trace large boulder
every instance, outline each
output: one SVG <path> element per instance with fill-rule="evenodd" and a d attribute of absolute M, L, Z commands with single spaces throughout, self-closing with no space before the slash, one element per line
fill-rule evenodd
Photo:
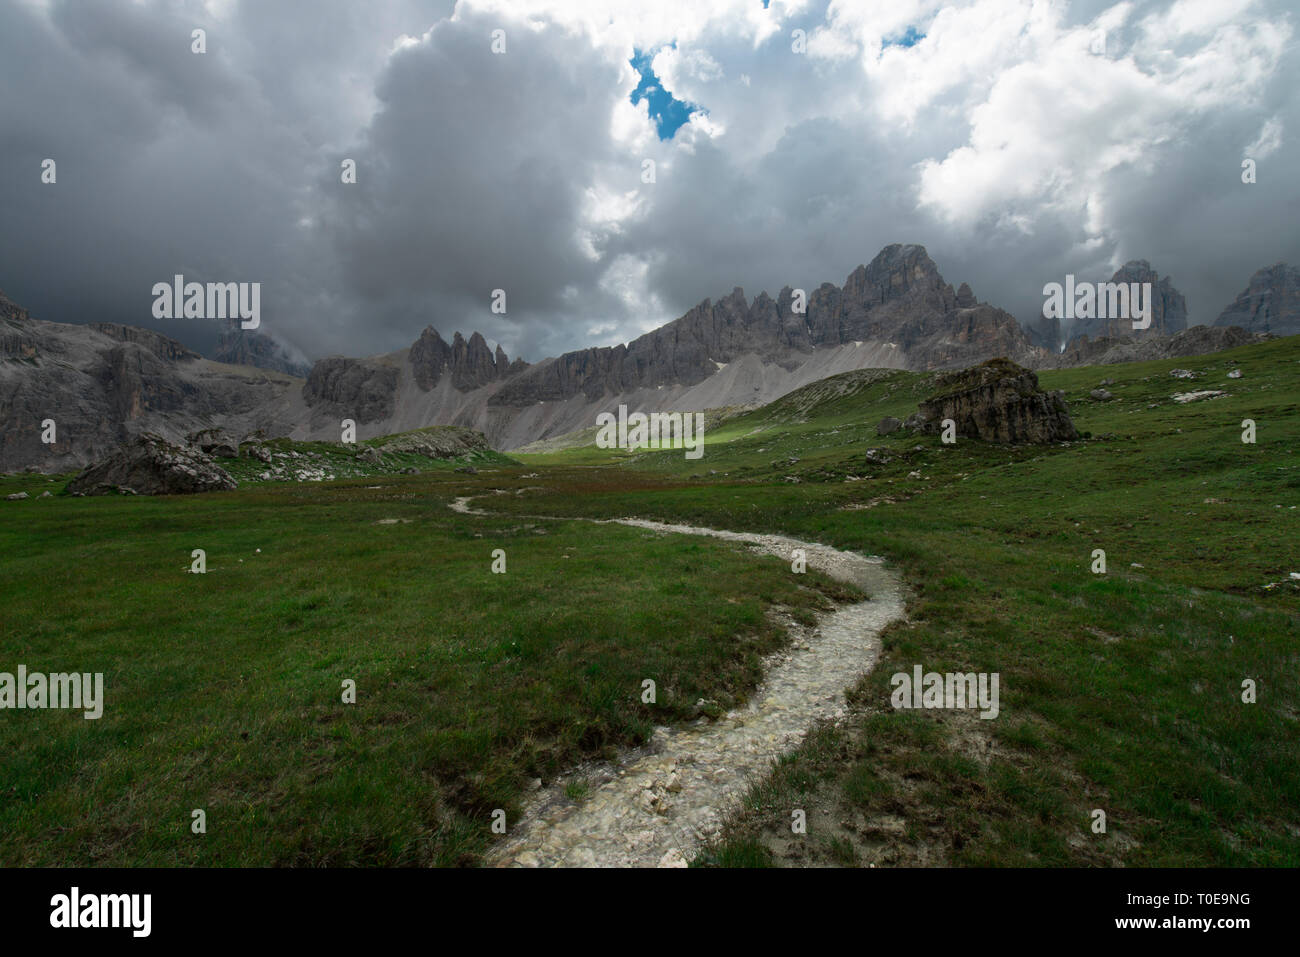
<path fill-rule="evenodd" d="M 926 433 L 940 432 L 944 419 L 953 419 L 958 436 L 1002 443 L 1042 443 L 1076 440 L 1079 436 L 1070 418 L 1062 393 L 1042 391 L 1034 372 L 1004 358 L 997 358 L 965 370 L 941 376 L 937 382 L 940 392 L 919 404 L 919 412 L 908 420 L 910 425 Z"/>
<path fill-rule="evenodd" d="M 144 432 L 100 462 L 87 467 L 69 483 L 66 490 L 72 494 L 87 495 L 111 494 L 126 489 L 137 494 L 181 494 L 234 489 L 238 486 L 231 476 L 196 449 L 175 445 L 155 434 Z"/>

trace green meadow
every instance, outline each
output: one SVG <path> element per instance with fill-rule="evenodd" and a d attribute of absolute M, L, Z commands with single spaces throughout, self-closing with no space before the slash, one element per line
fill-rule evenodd
<path fill-rule="evenodd" d="M 96 722 L 62 711 L 0 711 L 0 863 L 11 865 L 459 865 L 481 860 L 495 808 L 515 817 L 533 781 L 644 741 L 655 725 L 689 722 L 742 702 L 761 677 L 760 659 L 788 639 L 767 612 L 781 606 L 803 619 L 853 595 L 845 587 L 720 541 L 579 521 L 629 516 L 791 536 L 885 557 L 909 588 L 908 618 L 886 631 L 881 662 L 849 695 L 849 717 L 817 729 L 758 785 L 698 865 L 887 865 L 1283 866 L 1300 864 L 1300 581 L 1300 553 L 1300 336 L 1208 356 L 1039 374 L 1045 388 L 1065 390 L 1080 442 L 1010 448 L 901 433 L 877 438 L 881 416 L 904 418 L 933 390 L 933 375 L 873 370 L 842 374 L 710 425 L 701 460 L 674 450 L 629 453 L 584 446 L 478 460 L 476 476 L 428 466 L 420 475 L 377 473 L 321 483 L 245 482 L 237 492 L 185 497 L 34 498 L 0 505 L 0 670 L 105 672 L 105 715 Z M 929 671 L 999 673 L 1000 715 L 892 709 L 889 676 L 919 664 Z M 0 477 L 0 493 L 58 491 L 66 478 Z M 1198 388 L 1229 395 L 1180 405 L 1170 396 Z M 465 495 L 489 515 L 458 514 L 448 504 Z M 807 811 L 808 834 L 789 832 L 794 808 Z M 190 573 L 194 548 L 206 551 L 206 574 Z M 644 679 L 657 682 L 657 704 L 641 703 Z M 205 810 L 207 833 L 191 832 L 192 810 Z M 492 573 L 493 550 L 505 550 L 506 573 Z M 1255 443 L 1242 443 L 1243 419 L 1255 421 Z M 1106 573 L 1093 573 L 1094 550 L 1105 550 Z M 346 680 L 356 681 L 356 704 L 342 702 Z M 1113 401 L 1089 398 L 1104 378 Z"/>

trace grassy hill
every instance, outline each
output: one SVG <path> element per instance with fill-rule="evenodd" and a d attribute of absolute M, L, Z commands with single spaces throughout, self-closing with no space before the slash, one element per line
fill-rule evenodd
<path fill-rule="evenodd" d="M 1300 864 L 1300 830 L 1291 809 L 1300 797 L 1300 695 L 1297 688 L 1297 506 L 1300 502 L 1300 338 L 1293 337 L 1210 356 L 1043 373 L 1042 385 L 1064 390 L 1084 441 L 1045 447 L 1007 448 L 902 434 L 878 438 L 874 426 L 884 414 L 904 418 L 931 389 L 930 375 L 858 372 L 827 379 L 710 432 L 703 459 L 690 463 L 677 451 L 643 455 L 638 478 L 586 473 L 581 493 L 530 502 L 531 509 L 589 514 L 626 513 L 740 529 L 780 531 L 885 556 L 902 567 L 915 592 L 910 622 L 888 633 L 886 656 L 856 694 L 852 719 L 814 737 L 755 794 L 710 862 L 1214 865 Z M 961 711 L 897 712 L 889 706 L 889 676 L 919 663 L 928 670 L 1000 672 L 1004 711 L 994 722 Z M 807 809 L 811 834 L 798 840 L 789 832 L 790 810 Z M 1204 388 L 1229 395 L 1183 404 L 1171 396 Z M 1254 705 L 1242 704 L 1242 681 L 1249 678 L 1265 691 Z M 1089 571 L 1096 547 L 1107 552 L 1107 574 Z M 1107 813 L 1107 833 L 1091 832 L 1094 809 Z M 1256 421 L 1257 443 L 1241 442 L 1245 418 Z M 1106 378 L 1113 401 L 1088 398 Z M 1196 380 L 1173 377 L 1175 368 L 1194 372 Z"/>
<path fill-rule="evenodd" d="M 640 517 L 789 535 L 887 557 L 912 590 L 908 621 L 888 630 L 881 662 L 852 694 L 849 718 L 817 731 L 757 788 L 702 864 L 1293 865 L 1300 863 L 1300 687 L 1300 592 L 1294 579 L 1300 498 L 1300 336 L 1209 356 L 1042 373 L 1042 385 L 1064 390 L 1083 440 L 1050 446 L 1010 448 L 902 434 L 875 436 L 881 416 L 906 417 L 933 389 L 928 374 L 865 371 L 836 376 L 709 427 L 703 459 L 686 461 L 681 450 L 627 454 L 581 447 L 514 455 L 476 476 L 440 470 L 302 483 L 272 482 L 200 497 L 0 501 L 0 669 L 105 671 L 108 705 L 100 722 L 61 712 L 0 712 L 0 863 L 445 864 L 478 860 L 495 806 L 513 816 L 533 780 L 645 737 L 652 725 L 698 719 L 700 698 L 730 706 L 755 686 L 760 656 L 788 639 L 765 613 L 778 604 L 805 614 L 845 589 L 720 542 L 533 517 Z M 1002 713 L 988 722 L 967 711 L 894 711 L 888 678 L 919 663 L 927 670 L 998 672 Z M 0 477 L 0 494 L 60 487 L 38 475 Z M 454 514 L 449 501 L 476 494 L 491 516 Z M 643 677 L 661 676 L 659 705 L 639 704 Z M 209 834 L 190 834 L 190 810 L 208 808 Z M 190 550 L 207 549 L 208 574 L 189 575 Z M 1205 388 L 1228 395 L 1184 404 L 1171 396 Z M 807 810 L 808 834 L 790 833 L 791 809 Z M 358 703 L 340 704 L 340 681 L 357 680 Z M 508 553 L 508 574 L 489 572 L 496 547 Z M 1096 548 L 1108 556 L 1104 576 L 1089 570 Z M 1242 444 L 1244 418 L 1256 421 L 1257 442 Z M 1242 703 L 1243 680 L 1256 682 L 1258 702 Z M 1105 378 L 1113 401 L 1088 398 Z M 1091 829 L 1097 809 L 1106 811 L 1106 833 Z"/>

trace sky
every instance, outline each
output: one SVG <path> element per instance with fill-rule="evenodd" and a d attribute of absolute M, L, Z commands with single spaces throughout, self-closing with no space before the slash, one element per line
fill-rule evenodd
<path fill-rule="evenodd" d="M 406 347 L 430 324 L 446 338 L 475 331 L 529 362 L 575 348 L 622 343 L 677 317 L 705 298 L 837 283 L 891 242 L 924 244 L 946 279 L 1030 323 L 1041 311 L 1045 283 L 1105 279 L 1127 259 L 1145 259 L 1187 296 L 1191 323 L 1211 322 L 1257 269 L 1281 260 L 1300 266 L 1298 13 L 1273 0 L 1183 0 L 1147 3 L 1064 0 L 857 0 L 444 0 L 371 3 L 281 0 L 2 0 L 0 29 L 0 290 L 42 320 L 148 325 L 199 349 L 211 348 L 220 324 L 208 319 L 154 320 L 152 286 L 180 274 L 196 282 L 261 282 L 261 330 L 313 359 L 332 354 L 369 355 Z M 1242 183 L 1243 160 L 1254 160 L 1256 183 Z M 43 182 L 44 160 L 54 159 L 55 182 Z M 343 182 L 344 161 L 355 162 L 356 182 Z"/>

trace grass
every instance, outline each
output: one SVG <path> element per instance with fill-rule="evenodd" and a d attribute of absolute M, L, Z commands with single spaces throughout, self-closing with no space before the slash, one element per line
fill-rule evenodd
<path fill-rule="evenodd" d="M 955 865 L 1294 866 L 1300 862 L 1299 593 L 1292 580 L 1300 505 L 1300 336 L 1208 356 L 1041 374 L 1044 387 L 1064 389 L 1082 441 L 1019 449 L 874 431 L 881 416 L 904 418 L 932 391 L 933 376 L 903 372 L 848 372 L 711 426 L 702 460 L 673 451 L 626 454 L 580 446 L 521 456 L 474 477 L 442 471 L 308 484 L 274 483 L 194 498 L 39 499 L 5 505 L 0 533 L 0 669 L 105 671 L 109 705 L 99 723 L 57 711 L 0 714 L 0 863 L 451 864 L 479 861 L 495 806 L 514 819 L 527 782 L 643 739 L 652 724 L 693 720 L 700 697 L 729 707 L 755 685 L 761 655 L 784 640 L 764 614 L 775 603 L 806 613 L 843 589 L 713 541 L 531 516 L 646 518 L 789 535 L 887 557 L 910 584 L 909 618 L 886 631 L 881 662 L 851 693 L 848 718 L 815 730 L 756 787 L 697 865 Z M 888 677 L 919 664 L 927 670 L 999 673 L 1001 714 L 983 721 L 970 711 L 894 711 Z M 487 494 L 491 517 L 456 515 L 445 507 L 454 495 Z M 0 477 L 0 493 L 60 487 L 38 476 Z M 1205 387 L 1230 395 L 1183 406 L 1170 396 Z M 186 574 L 193 547 L 207 549 L 208 574 Z M 659 683 L 655 711 L 638 699 L 643 677 Z M 188 833 L 194 807 L 208 809 L 208 835 Z M 340 681 L 357 680 L 358 704 L 340 704 Z M 494 547 L 507 549 L 507 575 L 489 573 Z M 791 810 L 806 811 L 807 834 L 791 832 Z M 1094 549 L 1106 550 L 1106 574 L 1090 572 Z M 1245 418 L 1256 421 L 1257 442 L 1240 441 Z M 1243 680 L 1256 682 L 1258 702 L 1242 703 Z M 1114 401 L 1088 398 L 1105 377 Z M 1091 830 L 1096 809 L 1106 811 L 1106 833 Z M 1175 367 L 1199 373 L 1195 383 L 1169 376 Z"/>
<path fill-rule="evenodd" d="M 845 589 L 820 578 L 794 582 L 783 565 L 713 541 L 573 522 L 523 522 L 458 515 L 447 508 L 460 476 L 442 474 L 304 485 L 281 483 L 194 497 L 49 498 L 9 504 L 0 534 L 0 670 L 104 672 L 107 703 L 100 721 L 67 711 L 5 711 L 0 717 L 0 863 L 7 865 L 450 865 L 476 862 L 490 841 L 490 813 L 499 806 L 513 821 L 529 778 L 550 779 L 573 762 L 644 741 L 655 724 L 695 719 L 700 697 L 739 703 L 761 675 L 760 658 L 786 639 L 764 614 L 770 606 L 821 607 Z M 45 481 L 16 475 L 0 481 L 2 493 Z M 193 548 L 206 550 L 207 574 L 189 574 Z M 640 703 L 644 678 L 657 681 L 657 704 Z M 207 834 L 190 833 L 195 808 L 206 811 Z M 344 679 L 356 681 L 356 704 L 342 703 Z M 489 571 L 497 548 L 506 552 L 506 573 Z"/>
<path fill-rule="evenodd" d="M 616 508 L 646 517 L 790 534 L 885 556 L 901 567 L 914 592 L 907 622 L 886 632 L 884 659 L 854 693 L 851 718 L 799 750 L 795 764 L 779 766 L 702 861 L 726 861 L 729 847 L 760 842 L 785 863 L 846 864 L 845 839 L 853 843 L 859 863 L 1000 865 L 1293 866 L 1300 862 L 1300 829 L 1291 810 L 1300 800 L 1297 590 L 1293 581 L 1300 482 L 1300 340 L 1295 337 L 1210 356 L 1041 374 L 1044 387 L 1064 389 L 1084 442 L 1012 449 L 908 435 L 876 437 L 873 426 L 884 414 L 904 418 L 930 389 L 931 377 L 903 372 L 844 374 L 741 417 L 710 435 L 705 457 L 695 464 L 672 452 L 642 456 L 639 474 L 572 473 L 584 490 L 544 508 L 594 516 Z M 1003 713 L 991 722 L 964 711 L 895 712 L 889 704 L 889 676 L 919 663 L 928 670 L 1000 673 Z M 808 840 L 793 842 L 788 833 L 791 807 L 811 807 Z M 1170 397 L 1193 388 L 1222 388 L 1229 396 L 1182 406 Z M 1116 400 L 1100 403 L 1086 397 L 1105 377 Z M 1250 678 L 1263 690 L 1256 704 L 1242 703 L 1242 682 Z M 1257 424 L 1257 443 L 1242 444 L 1242 422 L 1251 417 Z M 1095 548 L 1107 551 L 1107 574 L 1090 573 Z M 1107 833 L 1091 832 L 1093 809 L 1107 811 Z M 1195 384 L 1169 376 L 1174 367 L 1201 375 Z"/>

